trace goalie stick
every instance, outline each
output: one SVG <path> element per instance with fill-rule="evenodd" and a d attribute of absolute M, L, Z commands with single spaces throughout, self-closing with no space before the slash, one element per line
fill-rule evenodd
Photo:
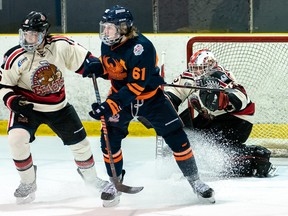
<path fill-rule="evenodd" d="M 170 84 L 166 84 L 168 83 L 161 85 L 165 87 L 166 86 L 178 88 L 186 88 L 200 90 L 215 91 L 225 91 L 225 89 L 214 88 L 204 87 L 192 86 L 188 85 L 184 85 Z"/>
<path fill-rule="evenodd" d="M 142 186 L 140 187 L 133 187 L 122 184 L 122 182 L 120 182 L 117 176 L 114 161 L 113 156 L 111 151 L 111 147 L 109 142 L 108 133 L 104 116 L 101 116 L 101 123 L 103 131 L 105 141 L 107 150 L 109 156 L 110 166 L 111 169 L 113 182 L 115 186 L 118 191 L 126 193 L 133 194 L 140 192 L 143 188 Z M 94 73 L 92 77 L 94 89 L 95 90 L 96 102 L 99 104 L 101 104 L 101 100 L 98 86 L 95 74 Z"/>

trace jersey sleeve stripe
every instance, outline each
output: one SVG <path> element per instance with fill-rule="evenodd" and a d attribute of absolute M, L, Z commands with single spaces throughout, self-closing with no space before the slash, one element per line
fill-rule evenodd
<path fill-rule="evenodd" d="M 127 85 L 128 89 L 136 95 L 138 96 L 139 95 L 143 92 L 139 90 L 134 88 L 134 86 L 132 86 L 129 82 Z"/>
<path fill-rule="evenodd" d="M 13 63 L 18 57 L 19 56 L 23 54 L 25 52 L 27 52 L 22 48 L 18 48 L 20 49 L 17 49 L 9 55 L 5 63 L 4 69 L 7 70 L 9 70 Z"/>

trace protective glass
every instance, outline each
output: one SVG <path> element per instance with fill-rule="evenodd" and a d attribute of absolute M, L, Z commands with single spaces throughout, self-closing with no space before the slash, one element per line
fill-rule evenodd
<path fill-rule="evenodd" d="M 112 23 L 104 22 L 103 24 L 102 20 L 99 24 L 100 25 L 99 36 L 102 42 L 107 45 L 110 46 L 120 41 L 121 37 L 120 30 L 119 26 L 116 25 Z"/>
<path fill-rule="evenodd" d="M 43 41 L 45 34 L 45 32 L 29 31 L 24 31 L 21 29 L 19 29 L 19 42 L 20 46 L 24 48 L 26 51 L 30 52 L 34 52 Z"/>

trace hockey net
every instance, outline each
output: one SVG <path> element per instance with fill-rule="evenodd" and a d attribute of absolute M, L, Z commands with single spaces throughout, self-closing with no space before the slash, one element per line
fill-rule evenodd
<path fill-rule="evenodd" d="M 286 86 L 288 82 L 288 36 L 254 36 L 199 36 L 191 38 L 187 44 L 187 63 L 192 53 L 199 49 L 208 48 L 213 52 L 219 64 L 223 66 L 227 69 L 233 72 L 238 82 L 244 86 L 250 98 L 256 105 L 256 109 L 253 130 L 246 144 L 253 144 L 262 145 L 279 152 L 278 155 L 284 154 L 287 155 L 288 143 L 288 89 Z"/>

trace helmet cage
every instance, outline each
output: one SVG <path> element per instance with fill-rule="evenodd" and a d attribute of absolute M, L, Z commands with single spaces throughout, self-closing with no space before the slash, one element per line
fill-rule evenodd
<path fill-rule="evenodd" d="M 198 51 L 192 55 L 188 64 L 188 68 L 189 72 L 193 75 L 194 78 L 199 77 L 206 76 L 213 72 L 213 68 L 217 65 L 217 62 L 213 54 L 210 50 L 206 49 L 204 49 Z"/>
<path fill-rule="evenodd" d="M 22 22 L 20 26 L 19 33 L 19 42 L 20 46 L 24 48 L 26 51 L 31 52 L 35 51 L 38 47 L 43 41 L 45 37 L 48 33 L 48 28 L 49 30 L 50 25 L 47 18 L 42 12 L 31 11 L 25 18 Z M 33 42 L 29 41 L 33 37 L 37 37 L 37 40 L 34 38 Z"/>
<path fill-rule="evenodd" d="M 21 29 L 19 29 L 19 42 L 20 46 L 26 50 L 28 52 L 34 52 L 43 41 L 46 33 L 46 31 L 42 32 L 30 31 L 24 31 Z M 34 36 L 34 42 L 28 42 L 26 37 L 32 37 L 32 41 L 33 39 Z M 35 40 L 35 37 L 37 37 L 37 40 Z"/>
<path fill-rule="evenodd" d="M 102 20 L 99 24 L 100 28 L 99 32 L 99 36 L 102 42 L 107 45 L 110 46 L 114 44 L 119 42 L 121 39 L 123 35 L 121 35 L 121 33 L 120 26 L 115 25 L 114 23 L 109 23 L 107 22 L 103 23 Z"/>

